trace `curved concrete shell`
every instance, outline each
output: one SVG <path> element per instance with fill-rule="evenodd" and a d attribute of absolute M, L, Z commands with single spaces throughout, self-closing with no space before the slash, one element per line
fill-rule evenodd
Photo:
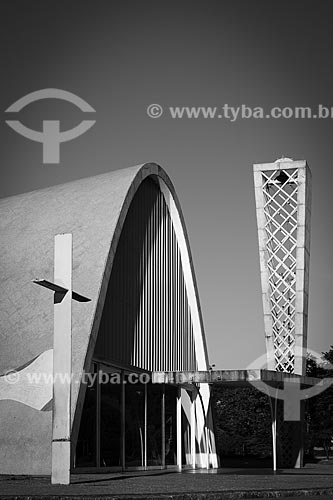
<path fill-rule="evenodd" d="M 104 174 L 0 200 L 1 223 L 1 266 L 0 325 L 1 333 L 0 374 L 0 432 L 2 446 L 0 473 L 33 474 L 48 474 L 50 470 L 51 448 L 51 423 L 50 386 L 41 388 L 24 383 L 26 367 L 33 364 L 45 373 L 51 373 L 52 358 L 49 353 L 53 346 L 53 307 L 52 294 L 31 282 L 36 278 L 53 279 L 54 256 L 54 235 L 61 233 L 73 233 L 73 290 L 92 299 L 85 303 L 72 301 L 72 367 L 74 379 L 79 381 L 82 373 L 89 372 L 102 319 L 111 274 L 119 242 L 128 213 L 135 195 L 146 180 L 150 179 L 162 194 L 175 232 L 180 257 L 193 333 L 196 369 L 205 370 L 208 366 L 207 354 L 197 290 L 187 235 L 179 203 L 170 179 L 161 167 L 152 162 L 143 165 Z M 83 384 L 75 383 L 72 387 L 71 407 L 72 427 L 79 420 L 84 396 Z M 9 386 L 5 374 L 11 370 L 17 370 L 19 380 Z M 132 360 L 131 366 L 153 370 L 157 368 L 152 366 L 139 366 L 139 361 Z M 193 365 L 182 362 L 181 369 L 193 369 Z M 168 369 L 161 363 L 160 370 Z"/>

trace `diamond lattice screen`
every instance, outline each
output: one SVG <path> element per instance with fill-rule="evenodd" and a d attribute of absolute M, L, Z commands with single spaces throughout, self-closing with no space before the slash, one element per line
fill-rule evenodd
<path fill-rule="evenodd" d="M 297 192 L 298 188 L 297 179 L 298 173 L 297 169 L 281 170 L 262 171 L 263 179 L 265 226 L 267 241 L 268 266 L 270 301 L 272 320 L 275 369 L 279 371 L 294 373 L 295 332 L 296 269 L 297 227 Z"/>

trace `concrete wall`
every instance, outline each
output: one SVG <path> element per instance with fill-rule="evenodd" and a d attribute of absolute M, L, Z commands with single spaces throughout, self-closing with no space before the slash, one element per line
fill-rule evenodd
<path fill-rule="evenodd" d="M 11 474 L 20 475 L 24 474 L 47 475 L 51 474 L 51 430 L 52 416 L 50 411 L 45 412 L 36 410 L 20 403 L 13 401 L 0 401 L 0 431 L 1 441 L 0 468 L 1 474 Z"/>

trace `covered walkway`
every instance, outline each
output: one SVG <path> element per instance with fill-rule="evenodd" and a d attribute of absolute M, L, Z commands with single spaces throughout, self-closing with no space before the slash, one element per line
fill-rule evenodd
<path fill-rule="evenodd" d="M 262 369 L 251 369 L 247 370 L 224 370 L 161 372 L 152 372 L 152 384 L 172 384 L 183 388 L 192 393 L 191 401 L 193 406 L 198 395 L 200 399 L 200 384 L 221 385 L 228 387 L 239 387 L 251 385 L 266 394 L 269 398 L 271 411 L 273 472 L 279 467 L 292 468 L 299 468 L 303 466 L 303 424 L 304 400 L 308 397 L 315 395 L 316 386 L 321 387 L 323 383 L 328 384 L 332 383 L 328 379 L 322 380 L 316 378 Z M 181 419 L 177 418 L 177 431 L 181 434 Z M 195 452 L 193 447 L 192 463 L 195 464 Z M 192 425 L 191 432 L 195 436 L 195 429 Z M 178 460 L 178 467 L 181 468 L 181 464 Z M 206 463 L 209 464 L 209 456 Z"/>

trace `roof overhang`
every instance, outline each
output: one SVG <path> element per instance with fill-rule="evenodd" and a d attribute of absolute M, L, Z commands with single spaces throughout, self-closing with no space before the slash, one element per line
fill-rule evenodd
<path fill-rule="evenodd" d="M 318 384 L 323 379 L 299 375 L 262 369 L 252 369 L 248 370 L 220 370 L 198 371 L 186 371 L 152 372 L 152 382 L 161 384 L 165 383 L 177 385 L 182 385 L 206 383 L 215 385 L 234 386 L 246 386 L 250 384 L 255 386 L 256 382 L 266 383 L 267 385 L 279 388 L 282 388 L 285 381 L 291 382 L 294 381 L 304 387 L 311 387 Z"/>

